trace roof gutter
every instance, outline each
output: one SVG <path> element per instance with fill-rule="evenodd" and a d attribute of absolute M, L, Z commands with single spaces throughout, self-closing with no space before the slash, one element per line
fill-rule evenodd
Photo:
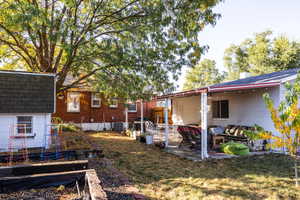
<path fill-rule="evenodd" d="M 228 86 L 211 87 L 208 87 L 208 92 L 212 92 L 227 91 L 235 90 L 248 89 L 262 88 L 267 87 L 279 86 L 282 83 L 280 82 L 269 82 L 267 83 L 263 83 L 247 84 L 243 84 L 230 86 L 226 85 Z"/>

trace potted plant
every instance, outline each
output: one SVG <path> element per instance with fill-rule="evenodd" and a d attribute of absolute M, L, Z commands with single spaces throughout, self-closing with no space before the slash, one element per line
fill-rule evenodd
<path fill-rule="evenodd" d="M 261 134 L 262 128 L 256 124 L 255 124 L 254 128 L 250 130 L 245 130 L 244 133 L 249 139 L 250 146 L 249 146 L 251 150 L 251 151 L 255 151 L 258 150 L 256 146 L 255 148 L 255 141 L 262 140 Z M 265 140 L 263 140 L 262 145 L 259 150 L 264 150 L 266 149 L 265 145 L 266 146 L 267 141 Z"/>

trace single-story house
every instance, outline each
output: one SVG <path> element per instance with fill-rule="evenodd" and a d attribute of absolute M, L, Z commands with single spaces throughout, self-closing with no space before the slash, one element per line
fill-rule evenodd
<path fill-rule="evenodd" d="M 0 144 L 0 151 L 6 151 L 10 148 L 12 149 L 38 147 L 42 147 L 45 143 L 45 136 L 50 134 L 51 128 L 51 115 L 55 110 L 55 74 L 21 72 L 15 71 L 0 71 L 0 133 L 1 137 Z"/>
<path fill-rule="evenodd" d="M 74 123 L 80 126 L 84 130 L 96 130 L 94 131 L 110 130 L 114 123 L 123 123 L 125 127 L 126 125 L 125 121 L 129 123 L 141 117 L 141 112 L 143 112 L 143 117 L 149 119 L 151 116 L 151 111 L 156 105 L 156 100 L 146 101 L 137 101 L 127 102 L 122 99 L 118 98 L 111 99 L 107 99 L 100 93 L 94 92 L 89 88 L 73 88 L 61 93 L 62 94 L 57 95 L 56 106 L 56 112 L 51 116 L 60 118 L 63 122 L 70 123 Z"/>
<path fill-rule="evenodd" d="M 273 123 L 262 97 L 264 93 L 269 93 L 271 98 L 274 100 L 275 106 L 279 105 L 280 101 L 284 99 L 285 91 L 284 83 L 289 82 L 293 82 L 296 78 L 299 68 L 292 69 L 256 76 L 248 77 L 233 81 L 213 85 L 192 90 L 174 93 L 158 97 L 158 99 L 170 99 L 172 107 L 172 118 L 173 124 L 177 125 L 198 124 L 202 130 L 202 149 L 201 154 L 202 158 L 208 157 L 207 148 L 207 127 L 212 126 L 225 126 L 230 125 L 251 126 L 257 124 L 263 127 L 267 130 L 276 133 Z M 166 128 L 166 134 L 168 134 L 168 130 Z"/>

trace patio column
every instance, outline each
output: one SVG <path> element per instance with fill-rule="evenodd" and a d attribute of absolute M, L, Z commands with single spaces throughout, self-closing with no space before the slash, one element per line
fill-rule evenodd
<path fill-rule="evenodd" d="M 207 111 L 207 93 L 201 93 L 201 133 L 202 131 L 201 138 L 201 158 L 204 159 L 208 157 L 207 148 Z"/>
<path fill-rule="evenodd" d="M 128 128 L 128 106 L 126 106 L 125 109 L 125 129 L 127 132 Z"/>
<path fill-rule="evenodd" d="M 143 117 L 144 119 L 143 106 L 143 101 L 141 98 L 140 102 L 141 110 L 141 122 L 140 120 L 141 126 L 141 134 L 145 133 L 144 132 L 144 126 L 143 125 L 144 121 Z"/>
<path fill-rule="evenodd" d="M 165 105 L 164 112 L 164 116 L 165 120 L 164 118 L 165 124 L 165 147 L 168 147 L 169 131 L 168 116 L 168 110 L 169 104 L 168 106 L 169 100 L 170 99 L 165 99 Z"/>

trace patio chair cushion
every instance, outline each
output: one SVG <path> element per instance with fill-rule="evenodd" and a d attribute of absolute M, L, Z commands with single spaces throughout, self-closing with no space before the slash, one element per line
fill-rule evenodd
<path fill-rule="evenodd" d="M 224 134 L 225 129 L 223 128 L 225 127 L 218 126 L 217 127 L 213 127 L 209 128 L 209 133 L 213 135 Z"/>
<path fill-rule="evenodd" d="M 178 132 L 182 137 L 183 138 L 179 146 L 180 147 L 182 147 L 184 145 L 188 145 L 190 148 L 201 149 L 201 129 L 196 127 L 190 126 L 178 126 L 177 130 Z"/>

